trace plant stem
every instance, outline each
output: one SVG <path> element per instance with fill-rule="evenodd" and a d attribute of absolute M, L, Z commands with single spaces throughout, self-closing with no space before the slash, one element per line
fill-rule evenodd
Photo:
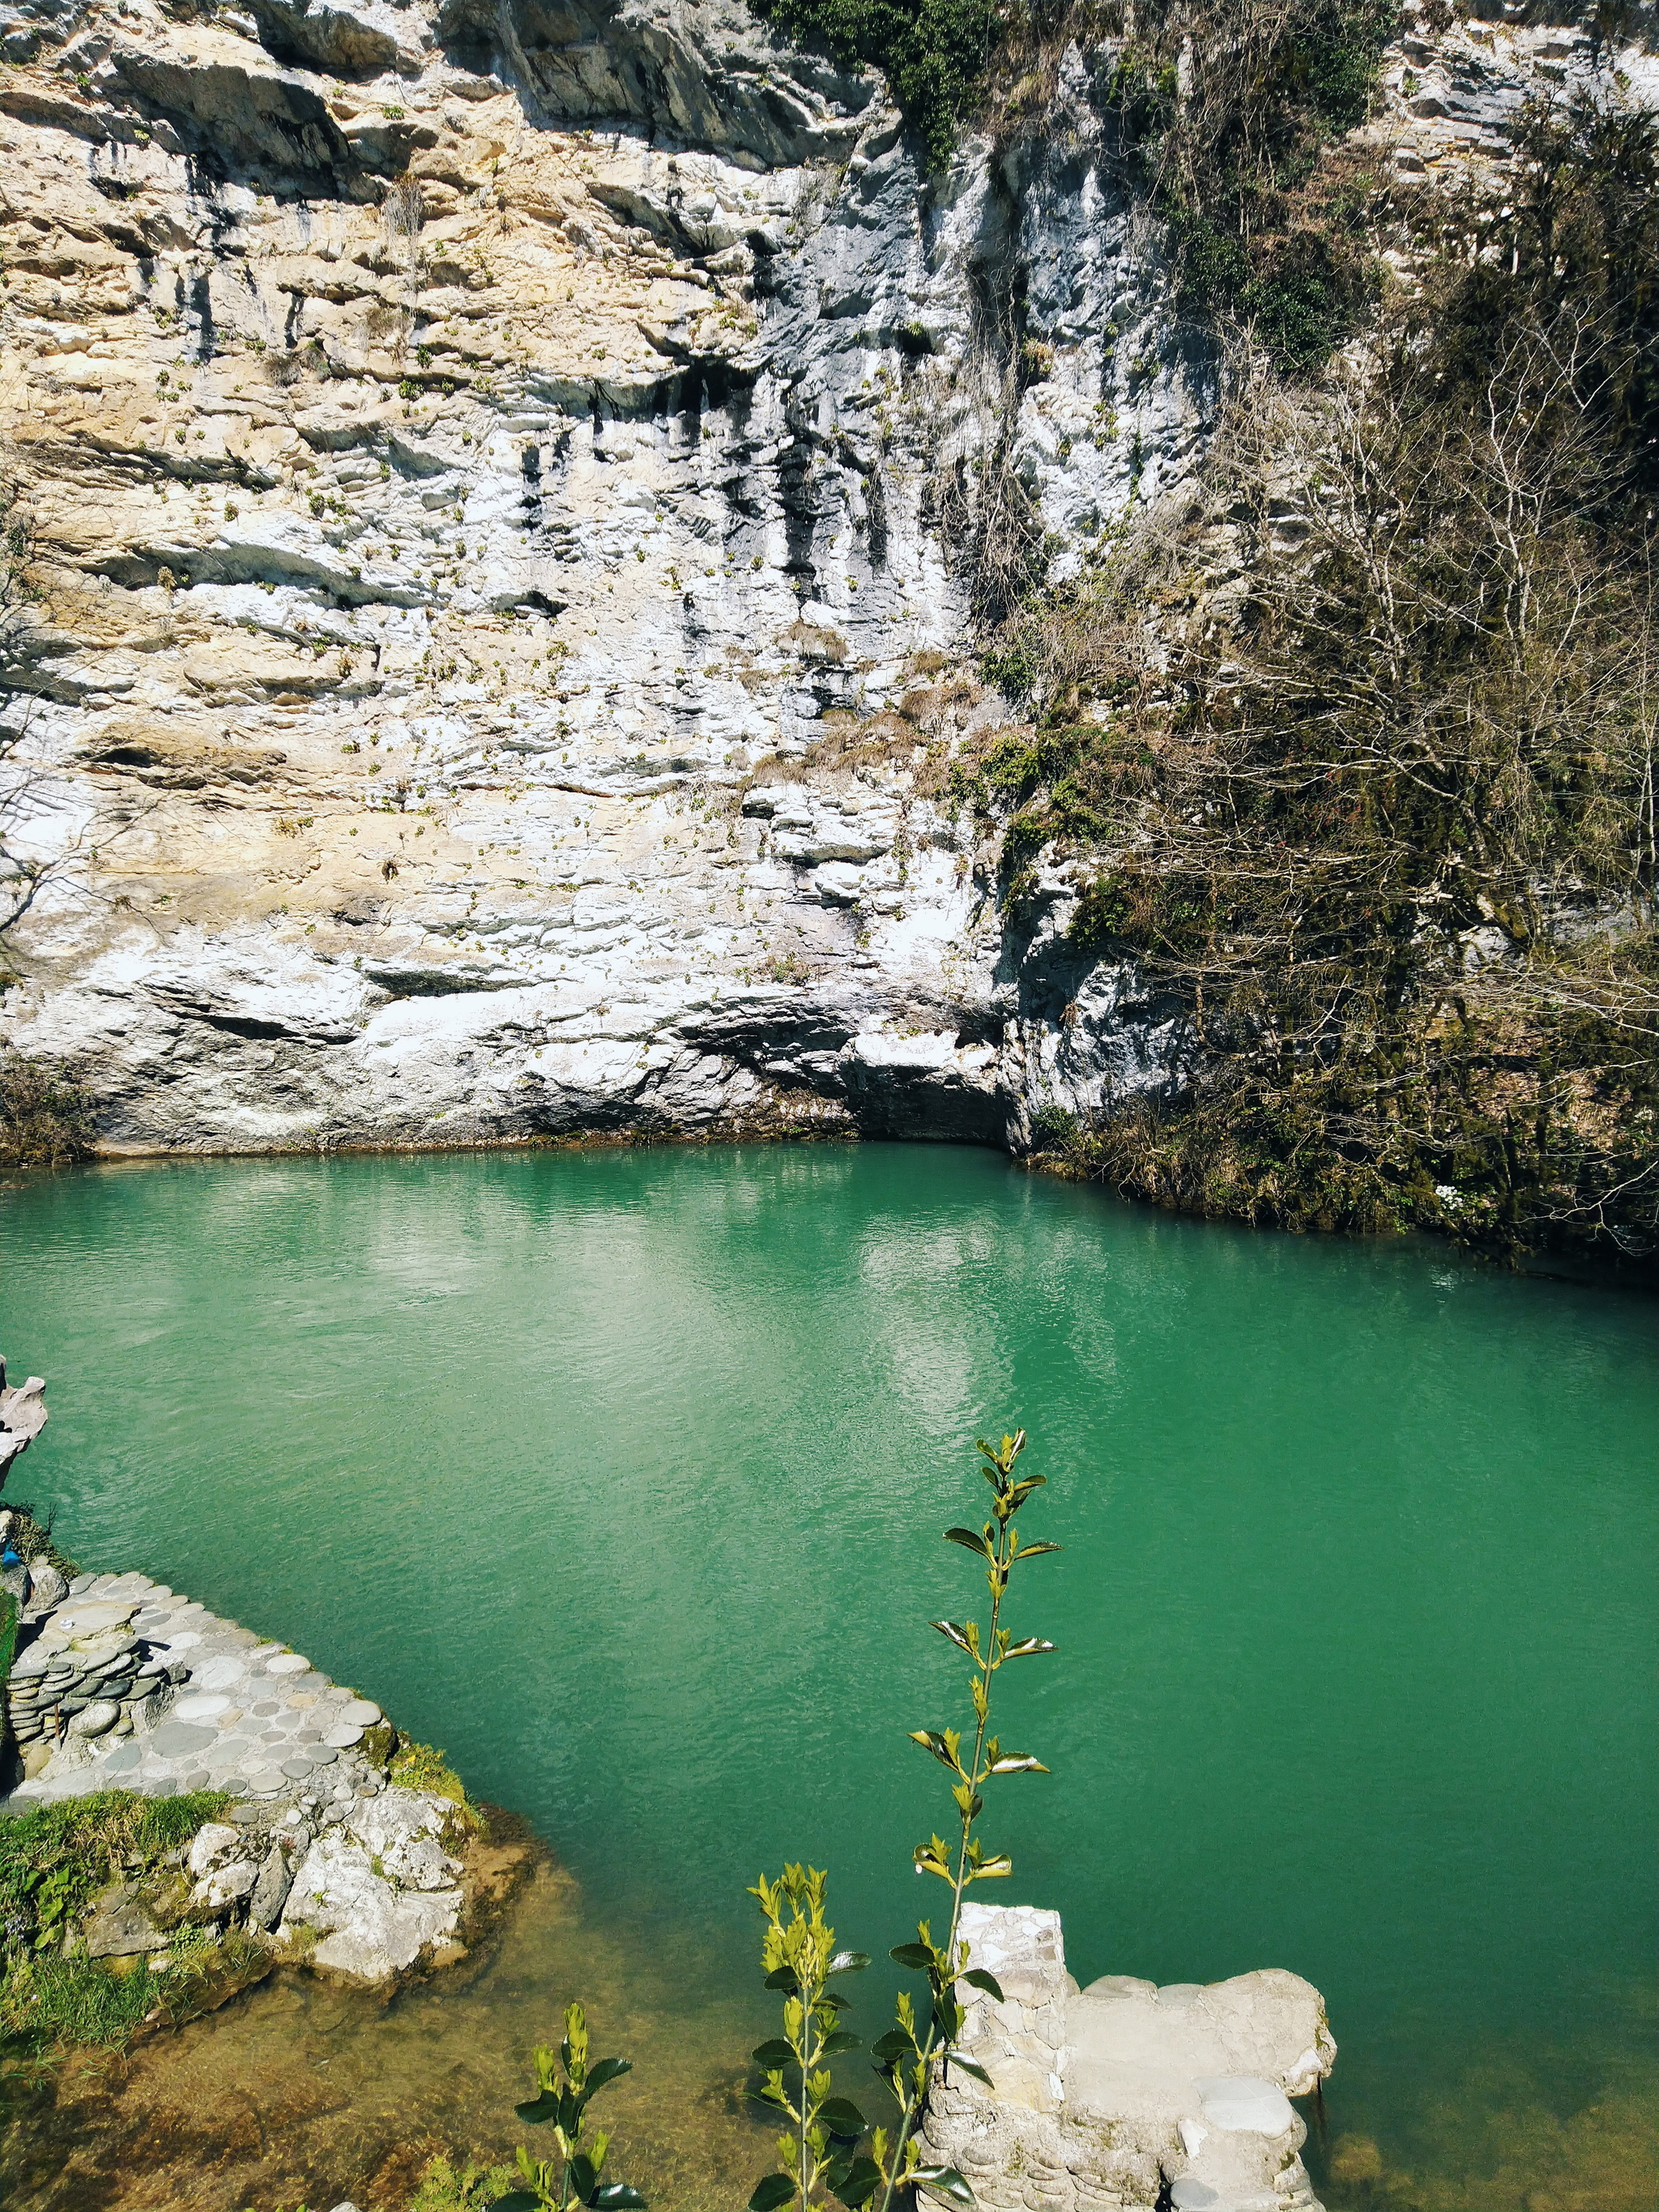
<path fill-rule="evenodd" d="M 969 1841 L 975 1818 L 979 1785 L 986 1778 L 981 1771 L 988 1721 L 991 1678 L 995 1670 L 994 1658 L 1001 1600 L 1007 1585 L 1016 1540 L 1012 1520 L 999 1522 L 989 1633 L 978 1656 L 981 1689 L 974 1750 L 969 1769 L 969 1799 L 963 1808 L 945 1952 L 950 1966 L 955 1968 Z M 927 2094 L 931 2061 L 938 2042 L 939 2023 L 933 2017 L 918 2061 L 919 2077 L 905 2103 L 879 2212 L 890 2212 L 906 2148 Z"/>

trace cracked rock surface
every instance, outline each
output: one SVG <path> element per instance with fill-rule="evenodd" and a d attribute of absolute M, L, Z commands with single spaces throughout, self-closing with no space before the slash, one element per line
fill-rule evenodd
<path fill-rule="evenodd" d="M 1127 510 L 1184 483 L 1205 452 L 1217 400 L 1204 343 L 1176 318 L 1157 238 L 1120 182 L 1098 54 L 1063 56 L 1042 130 L 924 174 L 878 81 L 789 47 L 732 0 L 252 1 L 207 15 L 171 0 L 10 0 L 0 11 L 0 414 L 41 583 L 15 708 L 31 850 L 58 864 L 19 934 L 23 976 L 0 1011 L 4 1041 L 70 1066 L 115 1150 L 467 1142 L 606 1129 L 693 1133 L 829 1127 L 1021 1142 L 1035 1111 L 1172 1085 L 1194 1051 L 1178 1008 L 1067 945 L 1077 869 L 1039 863 L 1015 929 L 995 904 L 997 854 L 948 796 L 953 750 L 1011 719 L 978 674 L 969 590 L 1018 506 L 1060 580 L 1085 574 Z M 1413 19 L 1389 60 L 1370 140 L 1407 176 L 1502 166 L 1507 120 L 1528 90 L 1617 75 L 1634 98 L 1652 96 L 1652 58 L 1576 27 L 1466 21 L 1432 35 Z"/>

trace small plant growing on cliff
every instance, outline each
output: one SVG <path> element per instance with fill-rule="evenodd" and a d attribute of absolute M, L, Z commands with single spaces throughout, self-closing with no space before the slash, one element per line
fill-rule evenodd
<path fill-rule="evenodd" d="M 514 2107 L 519 2118 L 532 2125 L 551 2124 L 557 2158 L 538 2160 L 523 2145 L 516 2153 L 519 2171 L 527 2185 L 496 2200 L 496 2212 L 574 2212 L 577 2206 L 593 2208 L 593 2212 L 646 2212 L 646 2199 L 628 2184 L 602 2179 L 611 2137 L 601 2129 L 585 2142 L 586 2106 L 594 2094 L 631 2069 L 631 2061 L 612 2057 L 590 2063 L 588 2033 L 582 2006 L 574 2002 L 566 2009 L 565 2036 L 556 2053 L 544 2046 L 533 2052 L 539 2089 L 536 2097 Z"/>
<path fill-rule="evenodd" d="M 15 1054 L 0 1057 L 0 1163 L 54 1168 L 86 1157 L 91 1150 L 94 1133 L 88 1104 L 80 1090 L 60 1070 Z"/>
<path fill-rule="evenodd" d="M 768 1922 L 762 1954 L 768 1987 L 784 1991 L 784 2034 L 751 2053 L 764 2078 L 760 2098 L 790 2123 L 778 2141 L 781 2166 L 756 2186 L 749 2212 L 805 2211 L 830 2195 L 854 2211 L 876 2201 L 887 2212 L 899 2191 L 921 2192 L 960 2208 L 974 2205 L 971 2188 L 957 2169 L 926 2163 L 916 2136 L 936 2070 L 955 2067 L 992 2086 L 983 2069 L 958 2048 L 967 2011 L 957 1991 L 963 1983 L 1001 2002 L 995 1978 L 969 1965 L 969 1949 L 959 1935 L 963 1899 L 975 1882 L 1009 1876 L 1013 1863 L 1006 1853 L 988 1850 L 975 1833 L 987 1782 L 1015 1773 L 1048 1771 L 1032 1755 L 1005 1750 L 989 1728 L 994 1678 L 1010 1660 L 1052 1652 L 1054 1644 L 1037 1636 L 1016 1637 L 1002 1623 L 1002 1606 L 1016 1563 L 1060 1547 L 1050 1542 L 1021 1543 L 1016 1515 L 1047 1478 L 1013 1472 L 1026 1440 L 1024 1430 L 978 1447 L 993 1496 L 992 1516 L 977 1529 L 953 1526 L 944 1535 L 983 1560 L 991 1601 L 988 1622 L 939 1620 L 930 1624 L 969 1659 L 972 1736 L 955 1729 L 918 1729 L 910 1737 L 948 1769 L 957 1833 L 949 1840 L 935 1833 L 912 1852 L 916 1872 L 938 1876 L 950 1889 L 949 1917 L 942 1941 L 934 1943 L 931 1920 L 919 1922 L 916 1940 L 892 1948 L 891 1958 L 927 1978 L 924 2014 L 908 1991 L 896 1999 L 896 2022 L 872 2046 L 875 2068 L 897 2106 L 895 2127 L 874 2130 L 867 2153 L 859 2149 L 867 2123 L 852 2101 L 833 2095 L 829 2061 L 860 2044 L 837 2024 L 843 2001 L 829 1989 L 830 1979 L 868 1965 L 865 1954 L 837 1949 L 823 1914 L 825 1875 L 795 1865 L 753 1888 Z"/>

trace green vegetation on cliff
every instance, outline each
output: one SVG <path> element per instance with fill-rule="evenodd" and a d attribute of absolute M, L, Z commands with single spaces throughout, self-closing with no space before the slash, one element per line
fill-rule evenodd
<path fill-rule="evenodd" d="M 960 124 L 978 107 L 1004 14 L 994 0 L 756 0 L 756 12 L 797 42 L 823 45 L 845 65 L 860 63 L 878 66 L 885 74 L 894 98 L 933 162 L 944 161 L 954 145 Z"/>
<path fill-rule="evenodd" d="M 1524 117 L 1501 202 L 1418 204 L 1420 283 L 1382 307 L 1366 368 L 1295 390 L 1241 362 L 1231 417 L 1204 483 L 1180 511 L 1147 514 L 1085 587 L 1034 601 L 1006 627 L 994 672 L 1029 684 L 1034 725 L 957 765 L 957 791 L 1006 825 L 1004 901 L 1018 914 L 1038 850 L 1055 846 L 1093 872 L 1072 933 L 1079 954 L 1130 954 L 1187 1028 L 1191 1079 L 1180 1097 L 1075 1128 L 1049 1115 L 1037 1142 L 1070 1167 L 1167 1203 L 1302 1226 L 1434 1225 L 1496 1249 L 1585 1241 L 1644 1255 L 1659 1247 L 1659 935 L 1655 924 L 1655 726 L 1650 506 L 1659 444 L 1659 125 L 1643 112 L 1582 100 Z"/>

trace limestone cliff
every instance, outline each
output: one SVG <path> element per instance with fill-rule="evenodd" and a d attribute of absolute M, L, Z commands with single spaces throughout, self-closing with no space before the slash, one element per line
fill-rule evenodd
<path fill-rule="evenodd" d="M 1194 1048 L 1178 1007 L 1066 944 L 1073 872 L 1042 866 L 1015 932 L 994 899 L 995 851 L 946 797 L 952 748 L 1011 714 L 978 678 L 973 622 L 1016 502 L 1054 577 L 1076 572 L 1126 510 L 1180 482 L 1203 454 L 1215 396 L 1203 341 L 1174 316 L 1157 234 L 1121 180 L 1095 57 L 1060 53 L 1040 129 L 965 140 L 945 173 L 926 173 L 879 82 L 788 46 L 732 0 L 249 0 L 246 9 L 151 0 L 21 0 L 4 20 L 0 99 L 0 415 L 38 583 L 11 718 L 25 841 L 58 867 L 17 933 L 22 974 L 0 1014 L 6 1040 L 76 1071 L 112 1146 L 230 1148 L 454 1140 L 598 1128 L 706 1130 L 817 1124 L 1020 1140 L 1036 1109 L 1169 1084 Z M 1611 52 L 1577 30 L 1474 22 L 1409 32 L 1389 58 L 1372 139 L 1408 175 L 1504 158 L 1504 120 L 1529 82 L 1618 68 L 1642 90 L 1646 49 Z"/>

